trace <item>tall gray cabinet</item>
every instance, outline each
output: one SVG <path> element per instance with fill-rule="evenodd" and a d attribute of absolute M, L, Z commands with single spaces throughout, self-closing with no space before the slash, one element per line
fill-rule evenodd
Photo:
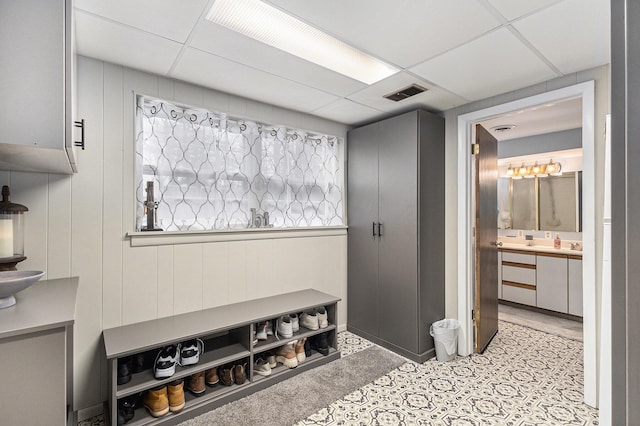
<path fill-rule="evenodd" d="M 428 327 L 435 321 L 444 317 L 444 119 L 425 111 L 417 110 L 351 130 L 348 134 L 348 274 L 348 329 L 353 332 L 416 361 L 422 362 L 435 354 Z"/>

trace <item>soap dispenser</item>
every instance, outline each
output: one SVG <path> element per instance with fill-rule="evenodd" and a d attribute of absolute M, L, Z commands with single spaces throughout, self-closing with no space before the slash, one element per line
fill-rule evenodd
<path fill-rule="evenodd" d="M 561 240 L 559 234 L 560 233 L 556 233 L 554 241 L 554 249 L 560 249 L 561 247 Z"/>

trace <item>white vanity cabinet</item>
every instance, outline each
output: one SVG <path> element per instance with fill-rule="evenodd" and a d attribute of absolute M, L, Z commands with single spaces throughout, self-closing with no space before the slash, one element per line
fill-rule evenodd
<path fill-rule="evenodd" d="M 502 299 L 517 303 L 535 306 L 536 302 L 536 255 L 521 252 L 506 250 L 502 250 L 501 274 L 502 292 Z"/>
<path fill-rule="evenodd" d="M 568 261 L 568 313 L 577 316 L 583 316 L 583 286 L 582 263 L 582 258 L 578 256 L 569 256 Z"/>
<path fill-rule="evenodd" d="M 567 313 L 568 309 L 568 296 L 567 283 L 568 270 L 567 255 L 545 254 L 537 253 L 537 275 L 536 279 L 537 295 L 537 301 L 536 306 L 541 308 L 559 312 Z"/>

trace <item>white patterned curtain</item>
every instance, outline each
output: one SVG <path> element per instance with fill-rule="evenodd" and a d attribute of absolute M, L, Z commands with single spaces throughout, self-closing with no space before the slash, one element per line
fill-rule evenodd
<path fill-rule="evenodd" d="M 231 120 L 224 114 L 184 108 L 165 102 L 139 96 L 136 114 L 136 214 L 138 229 L 145 223 L 143 203 L 146 199 L 146 181 L 154 181 L 158 224 L 164 230 L 193 230 L 245 228 L 249 225 L 252 207 L 259 213 L 267 212 L 275 228 L 343 225 L 342 168 L 337 137 L 322 135 L 310 135 L 300 131 L 271 126 L 244 120 Z"/>

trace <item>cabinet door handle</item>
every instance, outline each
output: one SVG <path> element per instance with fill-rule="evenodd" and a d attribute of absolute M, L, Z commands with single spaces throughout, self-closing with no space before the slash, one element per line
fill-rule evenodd
<path fill-rule="evenodd" d="M 374 222 L 372 222 L 372 236 L 376 237 L 376 231 L 375 226 L 376 228 L 376 223 Z"/>
<path fill-rule="evenodd" d="M 381 237 L 383 236 L 382 232 L 382 228 L 383 224 L 382 223 L 378 223 L 378 236 Z"/>

